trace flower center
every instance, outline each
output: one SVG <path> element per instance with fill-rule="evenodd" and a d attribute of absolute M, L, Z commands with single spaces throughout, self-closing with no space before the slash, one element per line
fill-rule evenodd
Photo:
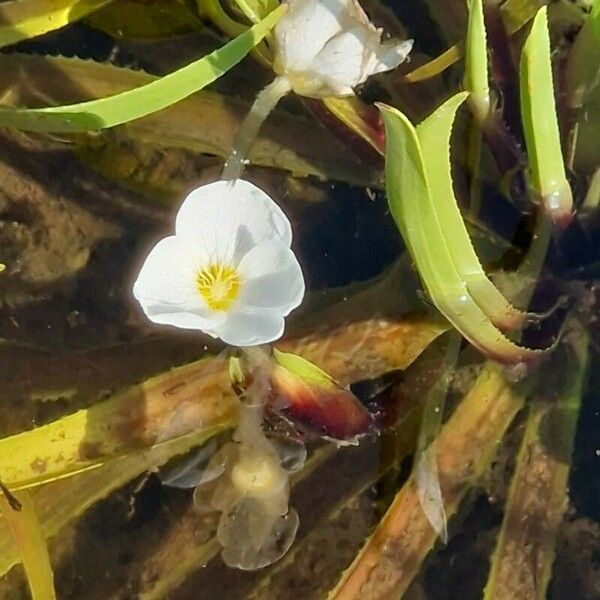
<path fill-rule="evenodd" d="M 198 291 L 210 308 L 216 311 L 224 311 L 228 309 L 239 294 L 240 282 L 239 275 L 235 268 L 225 265 L 213 264 L 197 272 L 196 284 Z"/>

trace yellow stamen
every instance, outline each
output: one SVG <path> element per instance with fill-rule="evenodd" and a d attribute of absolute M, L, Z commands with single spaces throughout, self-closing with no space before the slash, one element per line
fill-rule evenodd
<path fill-rule="evenodd" d="M 239 275 L 235 268 L 225 265 L 213 264 L 197 272 L 196 284 L 198 291 L 211 309 L 218 311 L 224 311 L 228 309 L 237 297 L 239 293 L 240 283 Z"/>

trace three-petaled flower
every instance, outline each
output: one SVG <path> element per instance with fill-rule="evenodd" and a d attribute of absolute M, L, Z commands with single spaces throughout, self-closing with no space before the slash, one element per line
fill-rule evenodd
<path fill-rule="evenodd" d="M 274 29 L 275 45 L 274 72 L 288 79 L 294 92 L 309 97 L 344 96 L 353 94 L 353 88 L 362 83 L 371 75 L 393 69 L 405 60 L 412 47 L 412 40 L 381 42 L 382 30 L 374 27 L 357 0 L 288 0 L 289 9 Z"/>
<path fill-rule="evenodd" d="M 234 182 L 220 181 L 194 189 L 184 201 L 176 217 L 175 234 L 160 240 L 148 255 L 134 285 L 133 292 L 148 318 L 154 322 L 184 328 L 201 330 L 232 345 L 249 346 L 267 343 L 280 338 L 284 329 L 284 318 L 301 303 L 305 289 L 301 268 L 290 247 L 292 236 L 289 220 L 273 200 L 263 191 L 247 181 L 238 180 Z"/>

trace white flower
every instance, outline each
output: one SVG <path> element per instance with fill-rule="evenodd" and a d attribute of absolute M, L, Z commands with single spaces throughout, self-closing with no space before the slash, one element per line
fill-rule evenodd
<path fill-rule="evenodd" d="M 231 345 L 248 346 L 266 343 L 278 339 L 284 331 L 284 318 L 302 302 L 305 289 L 303 275 L 297 260 L 290 248 L 292 236 L 290 223 L 279 207 L 266 193 L 247 181 L 238 180 L 234 182 L 220 181 L 197 188 L 188 195 L 177 214 L 175 235 L 164 238 L 149 253 L 134 285 L 133 292 L 149 319 L 156 323 L 167 324 L 182 328 L 198 329 Z"/>
<path fill-rule="evenodd" d="M 298 94 L 311 97 L 342 96 L 352 95 L 354 87 L 364 82 L 371 75 L 393 69 L 405 60 L 412 47 L 412 40 L 399 42 L 395 41 L 381 43 L 382 30 L 372 25 L 357 0 L 288 0 L 289 9 L 275 27 L 275 54 L 274 69 L 277 74 L 286 77 L 290 82 L 294 91 Z"/>

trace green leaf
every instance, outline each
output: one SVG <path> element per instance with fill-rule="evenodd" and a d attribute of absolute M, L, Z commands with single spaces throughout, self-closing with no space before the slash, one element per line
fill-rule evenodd
<path fill-rule="evenodd" d="M 483 11 L 482 0 L 469 0 L 469 16 L 465 54 L 465 71 L 464 84 L 465 88 L 470 94 L 468 101 L 475 116 L 480 123 L 484 123 L 490 113 L 490 94 L 488 80 L 488 67 L 487 42 Z"/>
<path fill-rule="evenodd" d="M 156 0 L 152 2 L 137 0 L 119 0 L 119 2 L 103 7 L 88 17 L 87 22 L 96 28 L 101 30 L 118 39 L 152 40 L 181 35 L 203 29 L 203 24 L 186 4 L 177 0 Z"/>
<path fill-rule="evenodd" d="M 1 2 L 0 7 L 0 48 L 9 45 L 59 29 L 86 16 L 96 10 L 112 2 L 114 0 L 54 0 L 50 1 L 30 0 L 14 0 L 7 2 Z"/>
<path fill-rule="evenodd" d="M 520 64 L 520 76 L 521 110 L 526 144 L 530 167 L 531 182 L 540 199 L 545 210 L 555 222 L 564 227 L 571 219 L 573 202 L 571 188 L 566 178 L 554 97 L 549 33 L 547 23 L 547 11 L 545 7 L 537 13 L 530 33 L 523 48 Z"/>
<path fill-rule="evenodd" d="M 187 97 L 211 83 L 235 65 L 257 44 L 261 41 L 282 15 L 286 7 L 282 5 L 262 21 L 221 48 L 181 69 L 153 82 L 126 92 L 98 100 L 57 107 L 34 109 L 22 109 L 0 108 L 0 125 L 31 131 L 54 132 L 76 132 L 111 127 L 134 120 L 167 107 Z"/>
<path fill-rule="evenodd" d="M 410 121 L 399 111 L 391 107 L 380 105 L 386 130 L 386 187 L 391 212 L 399 228 L 425 287 L 433 303 L 461 334 L 484 353 L 500 361 L 509 363 L 531 360 L 541 355 L 539 351 L 521 347 L 506 338 L 494 324 L 474 299 L 462 273 L 458 271 L 453 259 L 457 252 L 450 249 L 447 242 L 454 244 L 454 238 L 446 238 L 436 211 L 436 206 L 432 198 L 432 190 L 418 135 Z M 453 97 L 436 111 L 436 119 L 447 110 L 453 113 L 464 99 L 464 94 Z M 434 151 L 439 154 L 439 145 Z M 428 167 L 432 165 L 430 157 Z"/>
<path fill-rule="evenodd" d="M 518 31 L 533 18 L 540 5 L 540 0 L 506 0 L 500 8 L 503 22 L 508 34 L 512 34 Z M 455 63 L 463 56 L 465 49 L 465 43 L 462 41 L 450 47 L 450 48 L 434 59 L 418 67 L 405 76 L 406 80 L 410 82 L 416 82 L 425 80 L 438 75 L 446 69 Z"/>
<path fill-rule="evenodd" d="M 234 0 L 234 3 L 239 9 L 251 22 L 255 23 L 259 21 L 277 7 L 277 0 Z"/>
<path fill-rule="evenodd" d="M 513 307 L 488 278 L 476 254 L 460 211 L 454 193 L 451 175 L 450 148 L 450 139 L 456 112 L 467 96 L 463 93 L 454 96 L 419 125 L 416 130 L 428 178 L 432 208 L 440 225 L 439 229 L 443 234 L 455 265 L 473 298 L 493 323 L 502 329 L 514 329 L 522 325 L 526 318 L 526 314 Z"/>
<path fill-rule="evenodd" d="M 565 77 L 568 94 L 568 100 L 570 107 L 575 108 L 581 107 L 591 91 L 597 88 L 600 83 L 600 1 L 596 0 L 592 3 L 592 8 L 576 38 L 569 54 L 567 66 L 565 70 Z"/>
<path fill-rule="evenodd" d="M 336 383 L 331 376 L 311 362 L 300 356 L 299 355 L 274 349 L 273 354 L 275 359 L 278 364 L 308 383 L 314 385 L 328 389 L 332 389 L 336 387 Z"/>
<path fill-rule="evenodd" d="M 196 438 L 206 430 L 214 432 L 231 428 L 235 424 L 236 414 L 225 361 L 218 358 L 208 358 L 194 362 L 148 379 L 84 410 L 78 411 L 46 425 L 0 440 L 0 473 L 3 481 L 12 491 L 32 487 L 99 468 L 111 460 L 131 455 L 137 452 L 169 447 L 172 442 Z M 190 397 L 198 400 L 190 403 Z"/>

